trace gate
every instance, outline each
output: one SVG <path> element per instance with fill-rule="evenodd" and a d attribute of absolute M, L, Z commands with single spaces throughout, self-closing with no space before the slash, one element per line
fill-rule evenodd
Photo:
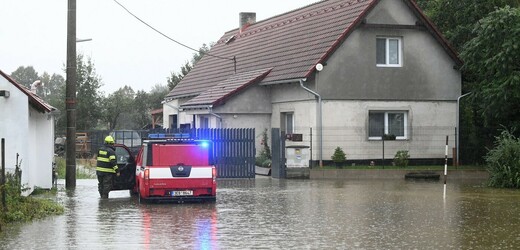
<path fill-rule="evenodd" d="M 217 174 L 218 178 L 255 178 L 255 157 L 256 153 L 255 144 L 255 128 L 239 129 L 209 129 L 157 129 L 149 131 L 138 131 L 142 138 L 146 138 L 151 133 L 182 133 L 191 134 L 189 137 L 213 141 L 213 156 L 215 164 L 217 167 Z M 88 131 L 92 141 L 92 152 L 97 152 L 98 148 L 103 144 L 104 136 L 108 135 L 110 131 Z M 132 137 L 131 139 L 142 139 L 140 138 Z"/>
<path fill-rule="evenodd" d="M 197 138 L 201 139 L 210 140 L 213 142 L 213 153 L 217 170 L 217 178 L 255 178 L 255 156 L 256 152 L 255 145 L 255 128 L 249 128 L 247 129 L 196 129 L 195 133 Z"/>
<path fill-rule="evenodd" d="M 271 133 L 271 141 L 272 159 L 271 174 L 273 178 L 282 179 L 286 178 L 285 152 L 285 132 L 280 130 L 279 128 L 272 128 Z"/>

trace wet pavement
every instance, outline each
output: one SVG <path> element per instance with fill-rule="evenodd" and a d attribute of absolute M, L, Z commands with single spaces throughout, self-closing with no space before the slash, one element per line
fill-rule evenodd
<path fill-rule="evenodd" d="M 64 180 L 59 181 L 60 191 L 55 199 L 66 207 L 65 214 L 7 228 L 0 235 L 0 249 L 517 249 L 520 244 L 520 191 L 484 188 L 481 181 L 447 183 L 445 194 L 442 182 L 407 181 L 403 180 L 282 180 L 261 177 L 249 180 L 218 180 L 219 186 L 216 203 L 194 204 L 141 204 L 126 191 L 110 192 L 110 200 L 99 200 L 96 180 L 78 180 L 75 191 L 64 191 Z"/>

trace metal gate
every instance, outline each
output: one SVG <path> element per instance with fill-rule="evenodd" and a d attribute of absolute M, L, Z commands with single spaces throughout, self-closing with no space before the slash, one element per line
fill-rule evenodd
<path fill-rule="evenodd" d="M 255 145 L 255 128 L 248 128 L 246 129 L 196 129 L 195 133 L 197 138 L 211 140 L 213 143 L 213 154 L 215 159 L 215 163 L 217 167 L 217 178 L 255 178 L 255 156 L 256 152 Z"/>
<path fill-rule="evenodd" d="M 272 159 L 271 174 L 273 178 L 282 179 L 286 178 L 285 154 L 285 132 L 280 130 L 279 128 L 272 128 L 271 133 L 271 139 Z"/>

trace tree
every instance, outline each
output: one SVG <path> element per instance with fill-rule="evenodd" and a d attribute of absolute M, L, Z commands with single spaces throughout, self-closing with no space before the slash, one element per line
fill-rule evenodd
<path fill-rule="evenodd" d="M 474 75 L 476 80 L 471 86 L 472 96 L 473 103 L 477 105 L 479 113 L 483 119 L 486 126 L 493 127 L 503 124 L 507 128 L 520 128 L 520 44 L 518 43 L 520 35 L 520 8 L 504 7 L 491 13 L 485 18 L 479 21 L 474 30 L 475 37 L 467 43 L 461 56 L 465 62 L 464 69 Z"/>
<path fill-rule="evenodd" d="M 102 120 L 106 122 L 109 130 L 120 129 L 132 129 L 134 123 L 133 118 L 131 114 L 134 113 L 134 101 L 135 93 L 131 87 L 125 85 L 113 93 L 109 94 L 107 98 L 103 99 L 103 107 Z"/>
<path fill-rule="evenodd" d="M 135 123 L 137 128 L 141 129 L 147 125 L 151 123 L 150 106 L 154 106 L 154 104 L 149 100 L 151 99 L 150 95 L 146 92 L 142 90 L 141 90 L 136 93 L 134 101 L 134 113 L 133 115 L 134 119 L 133 119 Z M 162 96 L 163 99 L 167 93 Z"/>
<path fill-rule="evenodd" d="M 181 72 L 179 73 L 171 72 L 170 76 L 168 77 L 167 78 L 168 88 L 171 90 L 188 74 L 195 65 L 210 49 L 206 44 L 203 44 L 201 48 L 199 48 L 198 52 L 193 54 L 193 56 L 190 63 L 187 61 L 181 68 Z"/>
<path fill-rule="evenodd" d="M 517 7 L 520 5 L 520 1 L 516 0 L 474 0 L 470 1 L 438 0 L 418 0 L 417 2 L 424 11 L 425 13 L 441 31 L 446 38 L 447 38 L 457 51 L 461 51 L 465 43 L 472 39 L 474 35 L 472 32 L 474 26 L 478 21 L 497 8 L 508 6 Z"/>
<path fill-rule="evenodd" d="M 162 102 L 169 91 L 168 86 L 159 84 L 157 84 L 152 87 L 150 92 L 149 95 L 149 108 L 151 109 L 155 109 L 162 108 Z"/>
<path fill-rule="evenodd" d="M 56 125 L 55 130 L 57 134 L 66 134 L 66 108 L 64 100 L 65 100 L 65 78 L 58 74 L 54 74 L 51 76 L 45 72 L 41 78 L 43 83 L 44 100 L 54 107 L 58 110 L 56 118 Z"/>
<path fill-rule="evenodd" d="M 77 92 L 76 113 L 76 126 L 78 130 L 88 130 L 96 127 L 102 115 L 101 104 L 103 93 L 98 90 L 102 85 L 101 78 L 96 73 L 94 65 L 92 62 L 91 58 L 84 59 L 83 54 L 77 54 L 77 84 L 76 88 Z"/>
<path fill-rule="evenodd" d="M 25 66 L 20 66 L 15 71 L 11 73 L 11 77 L 18 83 L 28 88 L 30 88 L 32 83 L 37 80 L 39 79 L 38 73 L 36 71 L 32 66 L 24 67 Z"/>

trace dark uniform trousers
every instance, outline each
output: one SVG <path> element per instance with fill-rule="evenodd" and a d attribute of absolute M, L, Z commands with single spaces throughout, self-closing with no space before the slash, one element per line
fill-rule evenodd
<path fill-rule="evenodd" d="M 97 165 L 96 170 L 98 181 L 98 190 L 101 198 L 108 198 L 108 194 L 112 189 L 113 182 L 115 177 L 115 174 L 119 172 L 116 160 L 115 150 L 112 146 L 104 146 L 99 148 L 98 152 L 97 161 Z"/>

